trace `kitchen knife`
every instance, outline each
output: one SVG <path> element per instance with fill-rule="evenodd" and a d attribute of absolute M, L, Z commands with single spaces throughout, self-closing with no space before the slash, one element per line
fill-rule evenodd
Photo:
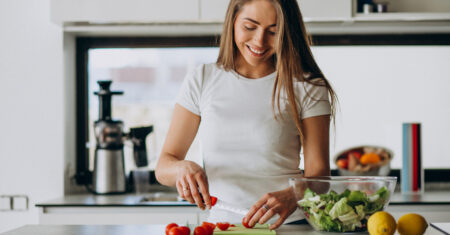
<path fill-rule="evenodd" d="M 228 211 L 245 216 L 248 212 L 249 210 L 247 209 L 235 207 L 217 198 L 217 201 L 211 205 L 213 206 L 213 207 L 224 210 Z"/>

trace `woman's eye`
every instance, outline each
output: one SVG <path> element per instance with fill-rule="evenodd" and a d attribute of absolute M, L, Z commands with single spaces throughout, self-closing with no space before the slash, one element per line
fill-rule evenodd
<path fill-rule="evenodd" d="M 274 35 L 277 33 L 275 32 L 269 31 L 269 34 Z"/>
<path fill-rule="evenodd" d="M 244 26 L 246 30 L 251 31 L 255 30 L 255 28 L 253 27 Z"/>

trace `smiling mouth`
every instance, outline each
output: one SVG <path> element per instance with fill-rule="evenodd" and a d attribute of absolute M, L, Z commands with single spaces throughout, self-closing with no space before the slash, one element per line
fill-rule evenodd
<path fill-rule="evenodd" d="M 248 45 L 246 45 L 249 50 L 250 51 L 252 55 L 259 57 L 264 55 L 268 50 L 267 49 L 265 50 L 257 50 L 253 48 Z"/>

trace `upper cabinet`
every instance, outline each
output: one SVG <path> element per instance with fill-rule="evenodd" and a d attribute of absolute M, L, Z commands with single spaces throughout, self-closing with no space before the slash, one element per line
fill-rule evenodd
<path fill-rule="evenodd" d="M 224 20 L 226 11 L 228 6 L 229 0 L 200 0 L 200 18 L 202 21 L 209 22 L 223 22 Z"/>
<path fill-rule="evenodd" d="M 138 23 L 161 22 L 187 22 L 198 21 L 199 17 L 199 0 L 51 0 L 51 20 L 59 24 L 68 24 L 81 22 L 94 24 L 111 23 Z"/>
<path fill-rule="evenodd" d="M 185 34 L 220 34 L 229 0 L 51 0 L 51 17 L 53 21 L 64 26 L 66 32 L 94 34 L 103 33 L 111 35 L 121 35 L 125 34 L 134 35 L 151 33 L 168 35 Z M 297 0 L 301 10 L 308 31 L 313 34 L 384 33 L 450 33 L 450 0 L 311 0 Z"/>

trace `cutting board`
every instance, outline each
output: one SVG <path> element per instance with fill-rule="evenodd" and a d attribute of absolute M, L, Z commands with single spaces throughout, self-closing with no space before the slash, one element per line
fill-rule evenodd
<path fill-rule="evenodd" d="M 236 227 L 229 227 L 227 231 L 222 231 L 216 227 L 214 231 L 214 235 L 276 235 L 276 231 L 274 230 L 269 230 L 269 225 L 267 224 L 259 225 L 261 224 L 256 224 L 254 228 L 246 228 L 240 225 L 236 225 Z"/>

